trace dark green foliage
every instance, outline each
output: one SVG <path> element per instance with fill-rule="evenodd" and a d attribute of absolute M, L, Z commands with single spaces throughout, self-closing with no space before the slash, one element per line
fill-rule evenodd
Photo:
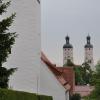
<path fill-rule="evenodd" d="M 89 64 L 85 63 L 83 63 L 82 66 L 76 66 L 74 67 L 75 75 L 75 84 L 78 85 L 84 85 L 91 84 L 92 80 L 91 81 L 93 73 L 93 72 L 90 67 Z"/>
<path fill-rule="evenodd" d="M 90 65 L 87 63 L 83 63 L 82 66 L 82 75 L 83 79 L 85 82 L 85 84 L 91 84 L 93 74 L 93 70 L 92 72 Z"/>
<path fill-rule="evenodd" d="M 71 98 L 71 100 L 81 100 L 81 98 L 80 94 L 76 94 L 78 93 L 74 94 L 73 95 Z"/>
<path fill-rule="evenodd" d="M 0 100 L 53 100 L 51 96 L 38 95 L 36 94 L 24 92 L 12 91 L 13 90 L 0 89 Z"/>
<path fill-rule="evenodd" d="M 11 54 L 11 50 L 13 43 L 14 45 L 16 35 L 14 34 L 16 33 L 9 33 L 5 34 L 0 34 L 0 67 L 1 67 L 3 63 L 7 61 L 8 55 Z"/>
<path fill-rule="evenodd" d="M 3 0 L 0 0 L 0 3 L 1 5 L 0 5 L 0 15 L 2 15 L 2 13 L 6 12 L 8 6 L 9 7 L 10 6 L 10 1 L 5 3 L 2 3 Z M 1 4 L 2 3 L 2 4 Z"/>
<path fill-rule="evenodd" d="M 73 62 L 69 59 L 67 59 L 67 62 L 62 66 L 67 67 L 68 65 L 68 67 L 72 66 L 70 67 L 74 66 Z"/>
<path fill-rule="evenodd" d="M 75 66 L 77 67 L 74 67 L 75 75 L 75 85 L 83 85 L 84 83 L 82 76 L 82 67 L 81 66 L 79 67 Z"/>
<path fill-rule="evenodd" d="M 52 100 L 54 99 L 50 96 L 39 95 L 39 97 L 38 95 L 39 100 Z"/>
<path fill-rule="evenodd" d="M 15 68 L 7 69 L 3 67 L 0 67 L 0 87 L 3 88 L 7 88 L 8 87 L 8 83 L 9 79 L 8 76 L 12 75 L 12 73 L 17 69 Z"/>
<path fill-rule="evenodd" d="M 15 42 L 15 39 L 17 35 L 16 36 L 16 32 L 11 33 L 10 31 L 9 33 L 9 28 L 12 24 L 14 20 L 16 14 L 15 13 L 11 15 L 11 16 L 4 19 L 0 21 L 0 87 L 3 88 L 8 88 L 8 86 L 9 76 L 13 74 L 12 73 L 17 69 L 15 68 L 7 69 L 7 68 L 2 66 L 4 62 L 6 62 L 9 55 L 10 53 L 11 55 L 11 50 L 12 46 Z M 0 15 L 1 15 L 6 12 L 7 12 L 7 8 L 9 7 L 11 2 L 10 1 L 6 2 L 6 0 L 0 0 Z"/>
<path fill-rule="evenodd" d="M 94 90 L 91 94 L 92 95 L 88 96 L 86 100 L 100 100 L 100 62 L 98 62 L 98 64 L 96 66 L 96 72 L 93 74 L 92 83 L 93 84 L 95 89 Z"/>
<path fill-rule="evenodd" d="M 75 72 L 75 84 L 78 85 L 83 85 L 92 84 L 92 79 L 91 81 L 93 73 L 93 72 L 90 67 L 88 63 L 83 63 L 82 65 L 78 66 L 77 66 L 73 63 L 72 63 L 70 59 L 68 59 L 66 64 L 62 65 L 65 67 L 73 67 L 73 68 Z"/>
<path fill-rule="evenodd" d="M 7 30 L 9 30 L 9 28 L 13 22 L 13 18 L 14 19 L 16 14 L 15 13 L 13 14 L 9 17 L 7 17 L 7 18 L 2 20 L 0 23 L 0 34 L 6 33 Z"/>

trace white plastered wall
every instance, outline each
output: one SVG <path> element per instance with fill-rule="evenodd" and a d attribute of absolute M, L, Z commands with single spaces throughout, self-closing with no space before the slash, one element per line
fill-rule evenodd
<path fill-rule="evenodd" d="M 92 62 L 88 64 L 91 66 L 92 70 L 95 70 L 93 57 L 93 48 L 85 48 L 85 62 L 91 61 Z"/>
<path fill-rule="evenodd" d="M 66 100 L 66 93 L 65 95 L 66 91 L 65 88 L 61 85 L 54 75 L 48 68 L 46 64 L 41 61 L 40 77 L 40 81 L 39 84 L 40 82 L 39 92 L 42 94 L 53 96 L 53 100 Z"/>
<path fill-rule="evenodd" d="M 12 0 L 12 3 L 10 8 L 9 9 L 10 12 L 16 12 L 16 17 L 13 25 L 13 29 L 12 30 L 17 32 L 18 36 L 18 37 L 14 46 L 13 45 L 12 53 L 9 58 L 7 64 L 7 66 L 12 67 L 16 67 L 18 68 L 18 72 L 17 70 L 14 75 L 11 76 L 10 82 L 9 84 L 12 89 L 17 90 L 29 92 L 37 92 L 37 78 L 39 73 L 40 61 L 41 43 L 41 27 L 40 29 L 41 22 L 40 5 L 37 1 L 38 0 Z"/>
<path fill-rule="evenodd" d="M 63 64 L 65 64 L 69 58 L 73 63 L 73 48 L 64 48 L 63 51 Z"/>

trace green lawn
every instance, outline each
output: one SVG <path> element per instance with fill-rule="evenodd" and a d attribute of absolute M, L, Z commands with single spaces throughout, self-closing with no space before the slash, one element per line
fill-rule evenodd
<path fill-rule="evenodd" d="M 0 89 L 0 100 L 53 100 L 51 96 L 37 95 L 32 93 L 22 92 L 10 90 L 2 89 Z"/>

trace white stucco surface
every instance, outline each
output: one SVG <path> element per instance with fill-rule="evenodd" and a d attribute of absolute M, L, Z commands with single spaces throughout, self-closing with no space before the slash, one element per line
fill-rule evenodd
<path fill-rule="evenodd" d="M 70 59 L 72 63 L 73 61 L 73 48 L 63 48 L 63 64 L 65 64 L 69 58 Z"/>
<path fill-rule="evenodd" d="M 94 64 L 93 53 L 93 48 L 85 48 L 85 62 L 89 62 L 88 63 L 91 67 L 92 70 L 95 70 Z"/>
<path fill-rule="evenodd" d="M 15 45 L 13 46 L 12 53 L 9 58 L 7 64 L 7 66 L 12 67 L 16 67 L 18 68 L 18 72 L 17 70 L 14 75 L 13 74 L 10 80 L 10 87 L 16 90 L 19 90 L 29 92 L 37 92 L 37 78 L 39 71 L 40 63 L 40 59 L 41 41 L 41 37 L 40 20 L 41 22 L 40 13 L 40 4 L 36 1 L 38 0 L 12 0 L 12 3 L 10 8 L 9 9 L 10 12 L 16 12 L 16 16 L 15 20 L 12 31 L 13 30 L 17 32 L 17 34 L 19 34 L 17 39 Z"/>
<path fill-rule="evenodd" d="M 69 100 L 68 96 L 66 96 L 65 88 L 61 85 L 54 75 L 42 61 L 41 61 L 40 76 L 40 80 L 39 84 L 40 82 L 39 92 L 42 94 L 53 96 L 53 100 Z"/>

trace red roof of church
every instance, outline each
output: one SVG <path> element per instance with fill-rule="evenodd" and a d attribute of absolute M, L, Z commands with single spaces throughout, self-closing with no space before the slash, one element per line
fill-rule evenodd
<path fill-rule="evenodd" d="M 73 68 L 74 67 L 67 67 L 69 66 L 65 67 L 58 67 L 54 64 L 51 63 L 42 51 L 41 55 L 41 59 L 47 66 L 55 76 L 57 79 L 66 90 L 70 90 L 70 92 L 71 94 L 76 93 L 78 93 L 82 96 L 86 96 L 90 94 L 91 92 L 92 90 L 93 92 L 94 87 L 86 86 L 75 86 L 75 74 Z M 81 65 L 76 65 L 78 67 Z"/>
<path fill-rule="evenodd" d="M 63 68 L 59 67 L 59 68 L 55 66 L 55 65 L 50 62 L 43 52 L 41 54 L 41 59 L 48 67 L 55 76 L 57 79 L 66 90 L 71 90 L 72 93 L 73 89 L 73 85 L 74 83 L 73 82 L 75 81 L 72 81 L 74 77 L 74 73 L 72 68 L 65 68 L 61 67 Z"/>
<path fill-rule="evenodd" d="M 57 68 L 62 74 L 62 75 L 67 82 L 71 85 L 71 89 L 70 89 L 72 94 L 73 90 L 74 92 L 75 86 L 75 74 L 73 68 L 74 67 L 57 67 Z"/>
<path fill-rule="evenodd" d="M 94 87 L 92 86 L 88 86 L 84 85 L 86 86 L 75 86 L 75 90 L 74 93 L 79 93 L 82 97 L 90 95 L 90 94 L 94 89 Z"/>

